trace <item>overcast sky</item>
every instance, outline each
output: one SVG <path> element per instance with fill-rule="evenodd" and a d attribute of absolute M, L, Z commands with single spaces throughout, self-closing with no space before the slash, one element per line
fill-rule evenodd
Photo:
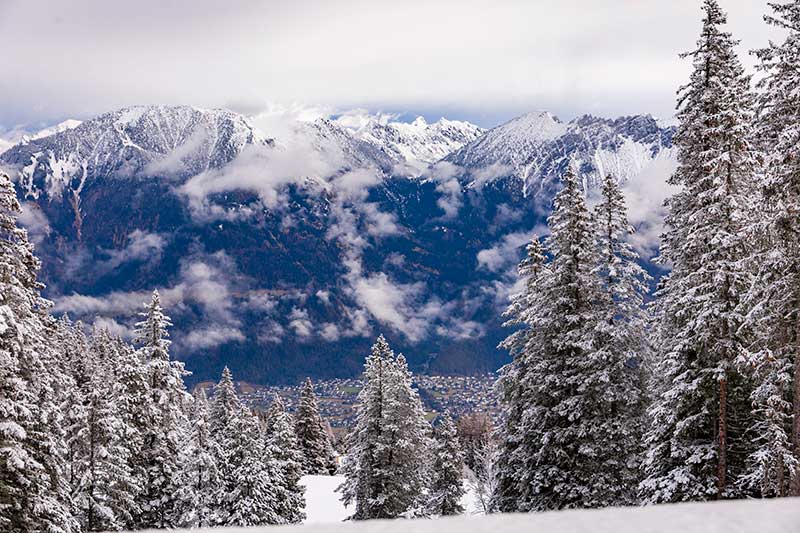
<path fill-rule="evenodd" d="M 672 115 L 675 88 L 688 76 L 688 65 L 676 55 L 693 47 L 699 31 L 701 0 L 280 0 L 195 0 L 77 1 L 0 0 L 0 130 L 20 124 L 45 124 L 71 117 L 84 118 L 125 105 L 156 103 L 183 103 L 206 107 L 225 107 L 250 114 L 271 106 L 315 106 L 332 111 L 355 108 L 467 119 L 487 127 L 534 109 L 547 109 L 566 119 L 585 112 L 606 116 L 643 113 L 664 117 Z M 761 20 L 767 6 L 760 0 L 719 0 L 729 14 L 729 28 L 742 42 L 740 52 L 747 66 L 754 64 L 746 50 L 764 45 L 773 33 Z"/>

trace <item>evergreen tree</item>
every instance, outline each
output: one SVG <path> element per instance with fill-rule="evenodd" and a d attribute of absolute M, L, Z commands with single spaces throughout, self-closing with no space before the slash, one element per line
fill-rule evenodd
<path fill-rule="evenodd" d="M 281 397 L 276 394 L 267 414 L 268 428 L 264 436 L 267 452 L 266 456 L 275 463 L 280 473 L 279 483 L 275 483 L 275 489 L 277 502 L 276 511 L 285 523 L 301 523 L 305 517 L 304 509 L 305 505 L 304 493 L 305 489 L 300 483 L 300 479 L 303 473 L 302 468 L 302 456 L 291 416 L 286 411 Z"/>
<path fill-rule="evenodd" d="M 507 318 L 504 326 L 518 328 L 499 346 L 508 350 L 512 358 L 512 362 L 502 368 L 497 384 L 497 388 L 504 407 L 503 424 L 498 428 L 497 439 L 501 444 L 497 452 L 496 473 L 497 477 L 490 507 L 501 512 L 514 512 L 518 510 L 521 498 L 520 478 L 525 467 L 517 450 L 520 448 L 523 435 L 520 430 L 527 399 L 520 384 L 520 378 L 527 370 L 527 345 L 536 341 L 533 334 L 538 333 L 530 327 L 537 311 L 545 306 L 543 289 L 549 278 L 545 253 L 538 236 L 534 235 L 527 247 L 527 255 L 519 265 L 518 274 L 525 283 L 523 291 L 512 296 L 510 306 L 503 316 Z"/>
<path fill-rule="evenodd" d="M 744 351 L 746 342 L 741 335 L 740 296 L 752 282 L 747 270 L 740 264 L 747 251 L 743 215 L 750 190 L 755 162 L 754 150 L 749 142 L 752 100 L 748 80 L 734 50 L 737 42 L 720 27 L 726 23 L 726 16 L 715 0 L 705 0 L 703 28 L 697 49 L 683 56 L 692 58 L 694 67 L 689 84 L 680 90 L 677 115 L 680 123 L 673 141 L 678 150 L 678 167 L 669 182 L 681 189 L 668 200 L 667 230 L 662 238 L 661 260 L 672 265 L 672 271 L 657 294 L 656 310 L 659 390 L 649 416 L 651 423 L 646 439 L 648 448 L 641 491 L 645 502 L 670 502 L 736 496 L 739 487 L 732 483 L 743 471 L 749 445 L 744 433 L 750 417 L 748 380 L 735 368 L 736 357 Z"/>
<path fill-rule="evenodd" d="M 754 370 L 758 385 L 752 395 L 756 416 L 749 435 L 757 444 L 748 461 L 748 468 L 742 480 L 746 487 L 760 486 L 765 496 L 800 495 L 800 219 L 800 97 L 796 89 L 800 83 L 800 0 L 770 2 L 772 14 L 765 17 L 767 23 L 785 32 L 784 39 L 756 52 L 763 77 L 759 83 L 757 137 L 764 159 L 761 203 L 756 211 L 761 217 L 754 225 L 757 248 L 752 261 L 758 280 L 749 296 L 747 325 L 755 340 L 748 355 L 741 360 L 744 367 Z"/>
<path fill-rule="evenodd" d="M 78 411 L 82 416 L 73 419 L 73 425 L 69 428 L 71 456 L 71 476 L 74 506 L 82 529 L 86 531 L 104 531 L 125 529 L 131 522 L 137 487 L 131 483 L 132 479 L 129 460 L 129 450 L 122 439 L 126 432 L 123 427 L 124 421 L 115 402 L 119 385 L 113 377 L 108 360 L 102 358 L 102 344 L 108 340 L 107 336 L 97 335 L 92 338 L 92 349 L 84 353 L 84 364 L 72 366 L 76 371 L 88 373 L 83 376 L 76 376 L 75 381 L 80 386 L 83 409 Z"/>
<path fill-rule="evenodd" d="M 351 519 L 360 520 L 382 518 L 386 519 L 419 514 L 424 511 L 423 494 L 428 478 L 429 424 L 425 421 L 421 400 L 411 384 L 411 377 L 405 358 L 401 355 L 395 356 L 384 338 L 380 335 L 365 362 L 364 387 L 360 393 L 356 427 L 348 438 L 348 453 L 342 466 L 346 480 L 338 489 L 346 505 L 355 504 L 355 511 Z"/>
<path fill-rule="evenodd" d="M 465 493 L 463 475 L 464 468 L 463 455 L 458 439 L 457 430 L 455 424 L 450 416 L 445 414 L 435 433 L 436 440 L 434 444 L 432 470 L 432 477 L 429 496 L 429 510 L 431 514 L 441 516 L 457 515 L 463 513 L 464 509 L 460 502 Z"/>
<path fill-rule="evenodd" d="M 225 497 L 224 486 L 217 462 L 222 455 L 219 445 L 211 435 L 209 424 L 209 408 L 204 389 L 200 388 L 195 395 L 187 427 L 182 433 L 187 437 L 181 448 L 182 481 L 178 496 L 180 512 L 179 526 L 187 528 L 198 527 L 210 527 L 220 523 L 219 515 Z"/>
<path fill-rule="evenodd" d="M 158 292 L 154 290 L 151 301 L 141 315 L 144 319 L 137 324 L 136 341 L 142 345 L 138 352 L 145 363 L 149 388 L 149 412 L 143 434 L 143 443 L 141 461 L 144 468 L 143 490 L 139 496 L 140 515 L 137 520 L 139 527 L 162 528 L 177 526 L 179 518 L 176 506 L 181 470 L 178 453 L 181 441 L 181 429 L 186 427 L 184 411 L 189 400 L 183 382 L 184 371 L 182 363 L 171 361 L 169 355 L 169 345 L 167 328 L 171 325 L 170 319 L 163 313 Z"/>
<path fill-rule="evenodd" d="M 599 471 L 593 483 L 601 491 L 605 492 L 604 504 L 632 504 L 637 501 L 636 488 L 638 484 L 642 454 L 641 443 L 646 403 L 645 359 L 649 352 L 646 336 L 647 317 L 644 306 L 644 297 L 648 290 L 647 283 L 651 278 L 639 264 L 639 256 L 625 239 L 635 232 L 627 220 L 627 210 L 622 192 L 614 177 L 608 174 L 603 181 L 600 202 L 594 210 L 597 253 L 597 265 L 594 272 L 599 279 L 601 289 L 597 304 L 599 314 L 592 340 L 591 357 L 587 359 L 587 365 L 593 366 L 592 377 L 600 381 L 594 387 L 597 420 L 592 438 L 598 445 L 594 452 Z"/>
<path fill-rule="evenodd" d="M 571 169 L 563 178 L 563 187 L 554 200 L 554 211 L 548 222 L 551 232 L 545 248 L 551 259 L 547 264 L 537 240 L 529 248 L 529 254 L 519 268 L 527 283 L 524 292 L 514 298 L 507 312 L 509 325 L 522 326 L 502 344 L 512 352 L 513 362 L 504 370 L 500 385 L 506 407 L 506 420 L 501 435 L 503 441 L 499 459 L 497 508 L 504 511 L 532 511 L 627 504 L 633 502 L 630 486 L 636 464 L 629 464 L 629 452 L 636 449 L 635 431 L 639 413 L 628 402 L 638 400 L 638 385 L 626 363 L 641 357 L 629 338 L 615 338 L 608 320 L 626 322 L 624 302 L 613 291 L 623 291 L 614 284 L 635 286 L 635 278 L 627 277 L 624 281 L 601 279 L 597 271 L 617 272 L 621 265 L 631 268 L 614 229 L 609 247 L 615 252 L 613 259 L 600 263 L 589 214 L 575 174 Z M 618 222 L 624 220 L 624 211 L 618 214 Z"/>
<path fill-rule="evenodd" d="M 27 233 L 15 223 L 21 211 L 13 185 L 6 174 L 0 173 L 0 529 L 11 531 L 42 531 L 67 533 L 78 528 L 70 513 L 71 505 L 65 475 L 63 434 L 58 417 L 56 392 L 61 373 L 51 374 L 55 358 L 45 339 L 56 331 L 46 312 L 50 304 L 40 296 L 42 285 L 36 280 L 40 264 L 27 237 Z"/>
<path fill-rule="evenodd" d="M 305 383 L 302 390 L 296 415 L 295 428 L 297 436 L 302 452 L 303 473 L 313 475 L 333 475 L 336 470 L 336 455 L 331 440 L 324 422 L 320 415 L 312 382 L 309 377 Z"/>
<path fill-rule="evenodd" d="M 210 426 L 212 435 L 216 436 L 220 431 L 227 427 L 232 418 L 240 412 L 241 404 L 235 389 L 231 372 L 227 366 L 223 370 L 219 383 L 214 388 L 213 400 L 210 409 Z"/>
<path fill-rule="evenodd" d="M 224 525 L 245 527 L 287 523 L 278 513 L 279 503 L 276 488 L 284 483 L 276 462 L 263 440 L 256 417 L 243 405 L 233 415 L 223 433 L 223 448 L 227 454 L 226 461 L 230 471 L 229 488 L 225 504 L 226 511 Z"/>

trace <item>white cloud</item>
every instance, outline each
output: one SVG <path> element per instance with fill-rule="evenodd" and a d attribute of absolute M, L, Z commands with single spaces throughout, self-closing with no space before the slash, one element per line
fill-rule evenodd
<path fill-rule="evenodd" d="M 302 339 L 310 337 L 313 333 L 313 326 L 306 309 L 293 308 L 289 316 L 290 321 L 288 325 L 294 332 L 296 336 Z"/>
<path fill-rule="evenodd" d="M 539 232 L 545 228 L 537 228 L 536 230 L 516 232 L 505 235 L 499 242 L 490 248 L 479 251 L 477 255 L 478 267 L 494 272 L 498 272 L 507 268 L 511 265 L 518 263 L 520 259 L 520 254 L 519 249 L 523 246 L 529 243 L 534 233 L 543 234 Z"/>
<path fill-rule="evenodd" d="M 98 266 L 101 270 L 112 270 L 124 263 L 132 261 L 147 261 L 159 259 L 166 243 L 164 237 L 158 234 L 146 232 L 138 229 L 130 233 L 127 237 L 127 242 L 125 247 L 119 250 L 112 250 L 108 251 L 108 259 L 99 263 Z"/>
<path fill-rule="evenodd" d="M 664 230 L 664 217 L 666 213 L 664 205 L 665 199 L 676 192 L 677 188 L 668 184 L 667 180 L 674 172 L 677 167 L 677 162 L 674 156 L 667 155 L 655 159 L 634 178 L 624 183 L 622 187 L 628 208 L 629 221 L 636 228 L 636 232 L 628 238 L 630 242 L 641 256 L 647 258 L 653 257 L 657 252 L 660 240 L 660 236 Z"/>
<path fill-rule="evenodd" d="M 288 107 L 300 100 L 338 108 L 356 105 L 387 109 L 454 109 L 485 117 L 488 107 L 505 114 L 545 107 L 565 117 L 585 111 L 607 116 L 647 112 L 664 116 L 671 115 L 675 88 L 685 80 L 688 67 L 676 54 L 693 46 L 700 29 L 700 9 L 697 1 L 566 0 L 559 2 L 526 2 L 502 0 L 488 4 L 453 0 L 390 2 L 300 0 L 290 3 L 273 0 L 235 2 L 222 11 L 214 0 L 197 0 L 190 3 L 141 0 L 134 11 L 117 2 L 91 0 L 75 3 L 8 0 L 0 3 L 0 32 L 6 44 L 2 57 L 0 117 L 7 123 L 89 114 L 133 103 L 158 102 L 232 107 L 253 112 L 263 106 L 264 94 Z M 730 29 L 743 41 L 742 50 L 764 45 L 774 32 L 760 20 L 767 6 L 751 0 L 729 0 L 723 6 L 730 11 Z M 742 54 L 747 65 L 755 60 Z"/>
<path fill-rule="evenodd" d="M 241 341 L 245 340 L 245 336 L 238 328 L 223 326 L 221 327 L 211 326 L 206 328 L 196 329 L 191 331 L 181 339 L 181 346 L 192 352 L 213 348 L 217 346 L 235 341 Z"/>
<path fill-rule="evenodd" d="M 18 218 L 19 223 L 27 230 L 30 240 L 37 245 L 41 244 L 50 234 L 52 230 L 47 217 L 37 204 L 30 202 L 22 202 L 21 205 L 22 210 Z"/>

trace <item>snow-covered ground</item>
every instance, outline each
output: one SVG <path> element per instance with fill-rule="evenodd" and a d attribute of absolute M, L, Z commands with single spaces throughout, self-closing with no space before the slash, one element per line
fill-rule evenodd
<path fill-rule="evenodd" d="M 305 524 L 309 525 L 341 522 L 346 519 L 349 513 L 334 490 L 344 481 L 344 476 L 304 476 L 300 481 L 306 488 L 306 519 Z"/>
<path fill-rule="evenodd" d="M 306 487 L 306 525 L 340 523 L 348 517 L 350 512 L 339 499 L 339 494 L 335 493 L 335 489 L 344 481 L 344 476 L 304 476 L 300 482 Z M 465 515 L 474 517 L 480 514 L 479 507 L 474 494 L 468 492 L 463 498 L 462 503 L 466 511 Z"/>
<path fill-rule="evenodd" d="M 434 520 L 371 521 L 340 524 L 311 524 L 300 526 L 281 526 L 302 533 L 337 533 L 346 528 L 347 533 L 612 533 L 798 533 L 800 529 L 800 499 L 794 498 L 681 504 L 645 507 L 568 511 L 521 515 L 494 515 L 477 518 L 460 517 Z M 322 494 L 323 487 L 333 484 L 332 478 L 325 480 L 309 479 L 309 489 L 312 494 Z M 254 528 L 249 530 L 225 529 L 201 530 L 210 533 L 221 533 L 238 531 L 265 532 L 272 528 Z"/>

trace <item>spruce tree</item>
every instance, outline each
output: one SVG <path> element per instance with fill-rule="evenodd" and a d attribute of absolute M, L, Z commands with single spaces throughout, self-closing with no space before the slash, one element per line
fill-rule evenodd
<path fill-rule="evenodd" d="M 284 404 L 280 397 L 277 393 L 267 413 L 268 428 L 264 435 L 265 445 L 267 449 L 266 457 L 274 463 L 280 473 L 280 477 L 274 484 L 276 496 L 276 511 L 285 524 L 301 523 L 305 518 L 304 507 L 305 509 L 304 488 L 300 483 L 300 479 L 303 473 L 302 466 L 302 453 L 297 439 L 291 415 L 286 412 Z"/>
<path fill-rule="evenodd" d="M 401 355 L 395 356 L 384 338 L 380 335 L 365 362 L 364 387 L 359 394 L 359 402 L 356 426 L 348 438 L 348 452 L 342 468 L 346 480 L 338 489 L 346 505 L 355 504 L 355 511 L 350 518 L 356 520 L 412 516 L 424 513 L 423 493 L 428 481 L 429 424 L 425 420 L 423 407 L 417 392 L 412 388 L 411 377 L 405 358 Z"/>
<path fill-rule="evenodd" d="M 13 186 L 7 175 L 0 173 L 0 529 L 11 531 L 42 531 L 68 533 L 78 528 L 70 513 L 71 504 L 65 477 L 63 434 L 58 417 L 56 392 L 61 373 L 51 371 L 58 368 L 52 348 L 47 345 L 47 335 L 55 335 L 55 326 L 46 314 L 50 304 L 39 295 L 43 286 L 36 280 L 40 264 L 24 229 L 18 227 L 16 221 L 22 211 Z"/>
<path fill-rule="evenodd" d="M 507 417 L 501 432 L 502 446 L 499 458 L 497 508 L 504 511 L 533 511 L 628 504 L 632 502 L 631 483 L 636 465 L 629 463 L 629 452 L 636 449 L 635 431 L 638 413 L 628 402 L 638 398 L 638 385 L 626 363 L 641 356 L 632 346 L 615 344 L 608 319 L 624 321 L 618 297 L 608 298 L 603 289 L 612 290 L 599 276 L 597 246 L 585 200 L 574 172 L 570 169 L 563 178 L 563 187 L 554 200 L 554 210 L 548 221 L 551 233 L 546 241 L 547 263 L 538 242 L 534 240 L 519 270 L 526 283 L 524 291 L 513 299 L 508 311 L 509 325 L 521 327 L 502 344 L 511 351 L 514 360 L 504 371 L 500 383 Z"/>
<path fill-rule="evenodd" d="M 217 462 L 222 455 L 219 445 L 211 434 L 209 425 L 209 408 L 204 389 L 200 388 L 195 394 L 188 422 L 188 427 L 184 429 L 185 440 L 181 448 L 181 487 L 178 494 L 179 504 L 179 526 L 184 528 L 211 527 L 221 523 L 220 515 L 225 495 L 225 489 Z"/>
<path fill-rule="evenodd" d="M 312 382 L 308 377 L 301 392 L 300 401 L 296 414 L 295 427 L 298 441 L 302 451 L 302 459 L 303 473 L 311 475 L 331 475 L 335 473 L 336 467 L 336 455 L 331 440 L 324 422 L 319 412 L 317 401 Z"/>
<path fill-rule="evenodd" d="M 432 467 L 432 478 L 429 493 L 429 512 L 434 515 L 443 516 L 457 515 L 464 513 L 464 508 L 461 504 L 461 500 L 465 493 L 463 476 L 464 468 L 463 453 L 459 444 L 456 426 L 451 417 L 445 414 L 435 432 Z"/>
<path fill-rule="evenodd" d="M 136 325 L 136 340 L 140 344 L 139 353 L 145 364 L 149 389 L 149 410 L 143 434 L 143 443 L 141 461 L 144 468 L 143 490 L 139 496 L 140 513 L 137 521 L 139 527 L 161 528 L 175 527 L 180 519 L 176 504 L 182 466 L 179 462 L 179 449 L 181 441 L 181 429 L 185 427 L 185 409 L 190 399 L 184 388 L 183 377 L 186 373 L 181 363 L 170 360 L 167 328 L 171 325 L 170 318 L 163 313 L 158 292 L 154 291 L 150 302 L 142 314 L 143 320 Z"/>
<path fill-rule="evenodd" d="M 740 295 L 751 285 L 751 276 L 740 264 L 747 251 L 743 220 L 754 173 L 755 155 L 749 139 L 752 101 L 748 80 L 734 50 L 737 42 L 721 28 L 727 19 L 715 0 L 705 0 L 703 28 L 697 49 L 683 56 L 692 58 L 694 67 L 689 84 L 680 89 L 677 114 L 680 124 L 673 141 L 678 150 L 678 167 L 669 182 L 681 189 L 667 200 L 666 232 L 662 237 L 661 260 L 672 265 L 671 273 L 656 294 L 657 351 L 660 357 L 654 369 L 658 378 L 655 402 L 648 415 L 651 422 L 645 441 L 648 447 L 641 490 L 644 501 L 653 503 L 739 496 L 738 485 L 732 482 L 744 471 L 743 458 L 748 455 L 749 440 L 744 434 L 750 418 L 748 379 L 736 370 L 736 358 L 744 351 L 747 341 L 741 335 Z"/>
<path fill-rule="evenodd" d="M 759 83 L 756 129 L 756 137 L 764 158 L 761 202 L 758 206 L 759 219 L 754 223 L 757 246 L 752 262 L 758 278 L 749 296 L 747 325 L 755 340 L 747 357 L 742 358 L 743 367 L 753 370 L 758 384 L 752 396 L 756 417 L 749 434 L 757 446 L 748 459 L 748 468 L 742 480 L 745 487 L 760 487 L 765 496 L 800 495 L 800 219 L 800 98 L 796 89 L 800 84 L 800 0 L 769 2 L 773 14 L 765 17 L 767 23 L 785 32 L 784 39 L 756 52 L 763 76 Z"/>
<path fill-rule="evenodd" d="M 279 502 L 276 488 L 284 483 L 276 462 L 263 440 L 257 418 L 246 407 L 241 406 L 237 412 L 233 413 L 221 437 L 221 443 L 226 455 L 226 460 L 229 470 L 228 489 L 225 500 L 224 525 L 245 527 L 287 523 L 285 519 L 278 514 Z"/>

